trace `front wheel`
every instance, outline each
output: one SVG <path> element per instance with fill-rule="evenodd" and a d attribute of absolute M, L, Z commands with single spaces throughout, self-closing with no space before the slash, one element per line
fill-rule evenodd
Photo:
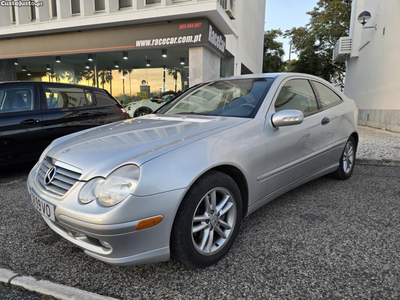
<path fill-rule="evenodd" d="M 241 221 L 242 215 L 242 203 L 240 191 L 234 180 L 224 173 L 212 171 L 201 177 L 192 187 L 188 192 L 181 204 L 176 216 L 171 235 L 171 251 L 174 257 L 187 264 L 202 268 L 212 265 L 221 259 L 229 250 L 237 236 Z"/>
<path fill-rule="evenodd" d="M 342 155 L 339 162 L 339 166 L 337 170 L 330 175 L 336 179 L 345 180 L 351 177 L 354 168 L 356 156 L 356 145 L 355 141 L 353 137 L 350 137 L 347 142 L 342 153 Z"/>
<path fill-rule="evenodd" d="M 144 106 L 142 106 L 135 110 L 134 114 L 133 115 L 134 118 L 146 115 L 153 113 L 153 110 L 151 108 Z"/>

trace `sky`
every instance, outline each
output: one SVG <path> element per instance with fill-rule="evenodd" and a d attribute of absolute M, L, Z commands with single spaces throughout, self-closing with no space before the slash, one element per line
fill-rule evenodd
<path fill-rule="evenodd" d="M 306 25 L 310 21 L 310 16 L 305 13 L 311 10 L 317 5 L 318 0 L 266 0 L 265 30 L 277 29 L 281 29 L 283 32 L 294 27 L 298 27 Z M 285 53 L 284 61 L 289 58 L 289 43 L 290 39 L 279 38 L 278 40 L 282 42 Z M 291 58 L 297 58 L 296 54 L 292 54 Z"/>

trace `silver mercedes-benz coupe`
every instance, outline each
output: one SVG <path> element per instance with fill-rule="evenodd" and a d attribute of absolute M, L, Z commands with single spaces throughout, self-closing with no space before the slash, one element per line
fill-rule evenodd
<path fill-rule="evenodd" d="M 310 75 L 290 73 L 232 77 L 204 83 L 193 87 L 152 114 L 93 128 L 56 139 L 46 149 L 30 173 L 27 183 L 32 204 L 42 215 L 48 226 L 60 235 L 84 250 L 86 254 L 113 265 L 127 265 L 159 262 L 168 260 L 170 256 L 196 267 L 206 267 L 220 260 L 229 250 L 237 236 L 242 219 L 276 197 L 306 182 L 327 174 L 342 180 L 350 177 L 353 171 L 358 140 L 357 127 L 357 111 L 355 103 L 326 81 Z"/>

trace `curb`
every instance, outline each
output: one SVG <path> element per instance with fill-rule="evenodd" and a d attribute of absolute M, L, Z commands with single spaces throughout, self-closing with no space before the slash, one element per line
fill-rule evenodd
<path fill-rule="evenodd" d="M 27 290 L 41 294 L 48 295 L 54 297 L 58 299 L 67 300 L 73 299 L 96 300 L 116 300 L 116 298 L 107 297 L 103 296 L 93 293 L 74 288 L 44 280 L 38 280 L 32 277 L 19 275 L 19 274 L 7 269 L 0 268 L 0 282 L 23 288 Z"/>
<path fill-rule="evenodd" d="M 363 158 L 356 158 L 356 164 L 365 165 L 385 166 L 390 166 L 399 167 L 400 165 L 400 160 L 382 159 Z"/>

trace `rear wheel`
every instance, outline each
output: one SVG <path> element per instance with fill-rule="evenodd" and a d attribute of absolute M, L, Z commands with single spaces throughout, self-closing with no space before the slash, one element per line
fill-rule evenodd
<path fill-rule="evenodd" d="M 172 231 L 171 240 L 171 251 L 174 257 L 187 264 L 197 267 L 206 267 L 213 264 L 218 261 L 228 252 L 234 241 L 238 233 L 242 215 L 242 203 L 239 189 L 233 179 L 224 173 L 212 171 L 201 177 L 190 189 L 182 202 L 177 214 Z"/>
<path fill-rule="evenodd" d="M 341 180 L 345 180 L 349 178 L 350 178 L 354 169 L 356 154 L 356 145 L 355 141 L 353 137 L 350 137 L 347 142 L 342 153 L 342 155 L 339 162 L 339 166 L 337 170 L 331 174 L 332 176 L 333 177 Z"/>

